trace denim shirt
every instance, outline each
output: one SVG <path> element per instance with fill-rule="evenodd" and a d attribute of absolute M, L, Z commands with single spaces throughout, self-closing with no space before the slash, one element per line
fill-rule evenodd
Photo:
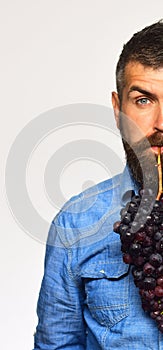
<path fill-rule="evenodd" d="M 119 349 L 132 350 L 163 350 L 163 335 L 159 332 L 156 323 L 142 310 L 139 290 L 135 287 L 129 265 L 124 264 L 122 259 L 121 246 L 119 235 L 113 232 L 113 223 L 119 219 L 121 208 L 131 196 L 131 191 L 136 189 L 126 167 L 124 173 L 116 176 L 93 187 L 74 197 L 68 201 L 53 221 L 49 231 L 45 260 L 45 270 L 38 301 L 37 312 L 39 321 L 36 329 L 34 350 L 59 350 L 63 349 L 70 350 L 115 350 Z"/>

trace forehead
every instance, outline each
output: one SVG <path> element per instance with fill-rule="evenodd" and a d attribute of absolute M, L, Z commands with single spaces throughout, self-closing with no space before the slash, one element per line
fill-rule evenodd
<path fill-rule="evenodd" d="M 150 67 L 145 66 L 137 62 L 130 62 L 126 65 L 124 77 L 125 77 L 125 88 L 129 88 L 134 84 L 139 84 L 144 87 L 144 85 L 148 85 L 148 86 L 152 88 L 150 89 L 158 87 L 162 89 L 163 89 L 163 66 L 162 68 L 154 69 Z"/>

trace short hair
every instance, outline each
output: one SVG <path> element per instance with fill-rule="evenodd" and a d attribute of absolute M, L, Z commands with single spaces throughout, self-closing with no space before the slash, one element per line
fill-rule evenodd
<path fill-rule="evenodd" d="M 130 62 L 137 62 L 147 67 L 152 67 L 150 68 L 157 69 L 163 67 L 163 19 L 151 25 L 146 27 L 140 31 L 134 34 L 130 40 L 123 46 L 123 49 L 118 61 L 116 69 L 116 79 L 117 91 L 121 101 L 123 89 L 125 85 L 125 71 L 126 65 Z"/>

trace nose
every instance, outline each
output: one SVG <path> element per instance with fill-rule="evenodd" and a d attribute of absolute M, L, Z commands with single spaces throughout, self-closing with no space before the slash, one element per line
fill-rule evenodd
<path fill-rule="evenodd" d="M 154 127 L 155 131 L 158 131 L 163 133 L 163 102 L 162 105 L 158 106 L 157 111 L 155 117 Z"/>

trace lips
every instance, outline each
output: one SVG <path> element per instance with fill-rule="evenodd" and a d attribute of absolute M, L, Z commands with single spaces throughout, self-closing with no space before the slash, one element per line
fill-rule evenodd
<path fill-rule="evenodd" d="M 159 151 L 159 148 L 161 152 L 159 153 L 163 154 L 163 146 L 158 146 L 160 147 L 156 146 L 151 146 L 152 151 L 156 154 L 158 155 Z"/>

